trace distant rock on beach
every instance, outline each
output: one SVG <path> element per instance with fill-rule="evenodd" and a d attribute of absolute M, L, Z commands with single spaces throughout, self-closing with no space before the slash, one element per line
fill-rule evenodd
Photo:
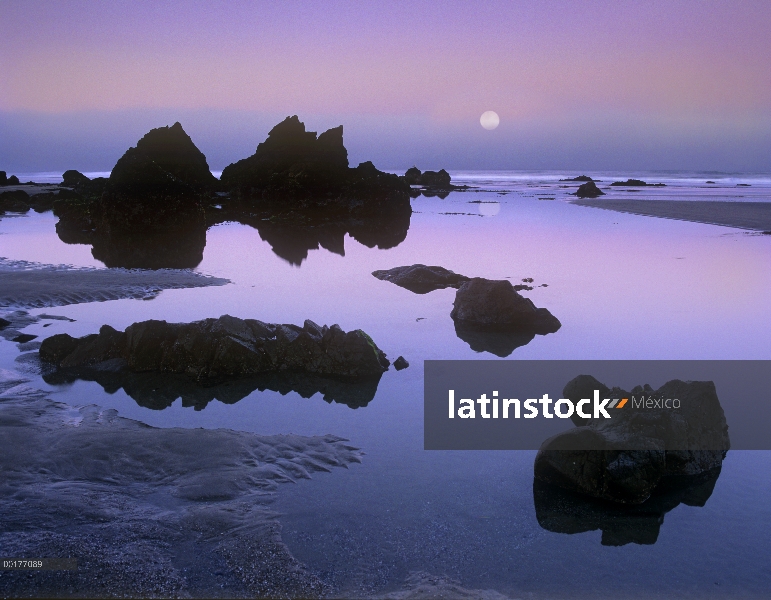
<path fill-rule="evenodd" d="M 208 319 L 187 324 L 153 320 L 135 323 L 122 332 L 105 325 L 98 333 L 76 339 L 64 333 L 44 339 L 40 351 L 40 359 L 62 368 L 85 367 L 116 359 L 124 359 L 129 370 L 136 372 L 154 371 L 185 374 L 201 384 L 225 379 L 271 372 L 295 371 L 319 375 L 355 378 L 378 378 L 391 365 L 385 355 L 362 330 L 343 332 L 338 325 L 320 327 L 308 319 L 303 326 L 271 324 L 249 319 L 244 320 L 225 315 L 217 319 Z"/>
<path fill-rule="evenodd" d="M 581 175 L 573 178 L 568 178 L 558 180 L 561 182 L 590 182 L 595 181 L 590 177 L 585 175 Z"/>
<path fill-rule="evenodd" d="M 593 198 L 598 197 L 605 194 L 599 189 L 593 181 L 590 181 L 579 186 L 578 190 L 573 194 L 581 198 Z"/>
<path fill-rule="evenodd" d="M 629 392 L 616 388 L 607 391 L 606 398 L 628 399 L 621 409 L 612 408 L 612 419 L 592 418 L 576 428 L 559 434 L 544 441 L 535 459 L 534 474 L 541 481 L 596 498 L 626 504 L 639 504 L 645 501 L 665 478 L 692 477 L 719 468 L 730 446 L 727 424 L 713 382 L 672 380 L 655 391 L 649 386 L 638 386 Z M 677 408 L 637 406 L 633 398 L 679 400 Z M 571 386 L 589 391 L 592 382 L 572 380 L 563 392 L 568 399 Z"/>
<path fill-rule="evenodd" d="M 614 182 L 610 184 L 611 186 L 622 187 L 639 187 L 648 186 L 663 187 L 667 184 L 660 183 L 652 184 L 647 183 L 644 181 L 636 179 L 629 179 L 623 182 L 621 181 Z"/>
<path fill-rule="evenodd" d="M 410 196 L 417 197 L 422 194 L 427 197 L 436 196 L 442 198 L 446 198 L 452 190 L 464 190 L 469 187 L 465 185 L 459 186 L 451 184 L 451 175 L 444 169 L 437 171 L 428 171 L 422 172 L 417 167 L 413 166 L 400 178 L 411 186 L 420 186 L 410 188 Z"/>

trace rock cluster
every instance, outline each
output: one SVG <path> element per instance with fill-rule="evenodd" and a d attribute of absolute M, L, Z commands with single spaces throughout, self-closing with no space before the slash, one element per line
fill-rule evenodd
<path fill-rule="evenodd" d="M 342 142 L 342 126 L 316 136 L 294 115 L 276 126 L 254 155 L 227 167 L 219 183 L 211 174 L 205 157 L 179 124 L 153 129 L 119 159 L 108 180 L 89 178 L 75 170 L 64 172 L 64 188 L 54 204 L 54 212 L 59 218 L 56 231 L 64 242 L 93 244 L 93 255 L 110 267 L 145 268 L 192 268 L 201 261 L 208 227 L 228 220 L 258 227 L 275 239 L 275 228 L 292 248 L 276 252 L 295 264 L 303 259 L 308 249 L 326 244 L 342 251 L 342 242 L 346 232 L 367 246 L 392 247 L 405 239 L 412 211 L 409 198 L 409 187 L 396 176 L 381 172 L 368 161 L 351 170 L 348 166 L 347 151 Z M 279 239 L 273 248 L 280 248 L 284 241 Z M 295 248 L 294 237 L 303 248 Z"/>
<path fill-rule="evenodd" d="M 657 390 L 639 386 L 628 392 L 617 388 L 609 389 L 590 376 L 581 376 L 567 385 L 562 396 L 575 402 L 581 398 L 592 398 L 593 390 L 608 390 L 603 397 L 615 398 L 678 399 L 678 408 L 640 407 L 630 401 L 620 409 L 612 409 L 612 418 L 592 418 L 574 429 L 549 438 L 542 444 L 535 461 L 534 476 L 541 481 L 596 498 L 625 504 L 639 504 L 645 501 L 659 484 L 668 478 L 696 476 L 720 467 L 730 445 L 726 420 L 713 383 L 707 382 L 672 380 Z"/>
<path fill-rule="evenodd" d="M 230 165 L 222 171 L 221 186 L 237 197 L 252 204 L 274 204 L 286 208 L 321 208 L 361 214 L 374 214 L 389 210 L 409 207 L 408 186 L 396 176 L 377 170 L 371 162 L 365 162 L 354 168 L 349 168 L 347 151 L 343 144 L 343 126 L 335 127 L 317 136 L 315 132 L 306 131 L 303 124 L 296 115 L 287 118 L 272 129 L 266 140 L 258 145 L 255 154 Z"/>
<path fill-rule="evenodd" d="M 44 339 L 40 351 L 40 359 L 62 368 L 74 368 L 94 365 L 116 359 L 123 359 L 132 372 L 152 372 L 183 373 L 200 383 L 214 382 L 228 378 L 282 371 L 354 378 L 379 377 L 390 366 L 386 356 L 362 330 L 343 332 L 338 325 L 320 327 L 308 319 L 303 326 L 270 324 L 255 320 L 244 320 L 225 315 L 217 319 L 209 319 L 186 324 L 175 324 L 154 320 L 135 323 L 122 332 L 105 325 L 99 333 L 76 339 L 64 333 Z"/>

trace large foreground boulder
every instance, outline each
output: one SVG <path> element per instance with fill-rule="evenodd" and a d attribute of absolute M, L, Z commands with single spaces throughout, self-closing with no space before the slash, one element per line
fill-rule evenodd
<path fill-rule="evenodd" d="M 439 266 L 428 266 L 420 264 L 396 267 L 389 270 L 379 270 L 372 272 L 373 276 L 381 280 L 388 281 L 418 294 L 424 294 L 439 289 L 451 287 L 458 288 L 471 278 L 458 274 Z"/>
<path fill-rule="evenodd" d="M 730 446 L 727 424 L 713 382 L 672 380 L 657 390 L 639 386 L 628 392 L 614 387 L 601 398 L 619 399 L 618 408 L 609 408 L 611 418 L 591 418 L 583 425 L 547 439 L 542 445 L 535 460 L 534 475 L 541 481 L 596 498 L 625 504 L 639 504 L 645 501 L 662 480 L 673 477 L 694 476 L 719 468 Z M 582 375 L 583 380 L 576 385 L 575 379 L 566 386 L 563 397 L 570 399 L 570 393 L 584 387 L 589 381 Z M 585 394 L 584 398 L 593 399 L 593 395 Z"/>
<path fill-rule="evenodd" d="M 385 355 L 362 330 L 343 332 L 338 325 L 320 327 L 308 319 L 303 326 L 269 324 L 254 320 L 244 320 L 225 315 L 217 319 L 208 319 L 187 324 L 175 324 L 154 320 L 135 323 L 122 332 L 105 325 L 98 333 L 75 339 L 66 334 L 55 335 L 43 341 L 40 351 L 41 360 L 54 364 L 61 368 L 74 368 L 93 365 L 116 359 L 123 359 L 130 370 L 136 372 L 156 371 L 187 374 L 199 383 L 214 382 L 228 378 L 278 371 L 303 372 L 321 375 L 357 378 L 378 377 L 391 365 Z"/>
<path fill-rule="evenodd" d="M 456 323 L 464 326 L 487 331 L 510 331 L 531 332 L 543 335 L 555 332 L 561 327 L 561 323 L 546 308 L 537 308 L 529 298 L 522 297 L 508 280 L 489 280 L 482 278 L 474 278 L 462 284 L 456 295 L 451 316 Z"/>
<path fill-rule="evenodd" d="M 272 129 L 266 140 L 258 145 L 255 154 L 230 165 L 223 170 L 221 177 L 222 186 L 237 197 L 255 204 L 273 204 L 283 208 L 324 208 L 327 212 L 336 210 L 360 213 L 379 213 L 395 208 L 409 208 L 409 186 L 395 175 L 379 171 L 369 162 L 361 163 L 356 169 L 349 168 L 347 152 L 343 144 L 343 126 L 331 129 L 317 136 L 315 132 L 306 131 L 303 124 L 296 115 L 287 118 Z"/>

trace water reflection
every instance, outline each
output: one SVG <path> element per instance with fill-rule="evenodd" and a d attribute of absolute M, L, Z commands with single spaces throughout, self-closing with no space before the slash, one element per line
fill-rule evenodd
<path fill-rule="evenodd" d="M 44 375 L 45 382 L 52 385 L 68 384 L 78 380 L 93 381 L 102 386 L 107 393 L 112 394 L 122 389 L 140 406 L 154 410 L 162 410 L 171 406 L 180 397 L 183 407 L 192 407 L 197 411 L 203 410 L 211 401 L 217 400 L 225 404 L 235 404 L 255 391 L 274 391 L 284 395 L 294 392 L 307 399 L 320 392 L 326 402 L 344 404 L 353 409 L 367 406 L 376 394 L 380 377 L 352 380 L 334 378 L 304 373 L 269 373 L 224 382 L 211 386 L 200 386 L 185 375 L 169 373 L 147 372 L 134 373 L 128 370 L 122 360 L 113 360 L 101 364 L 96 368 L 55 371 Z"/>
<path fill-rule="evenodd" d="M 535 338 L 536 333 L 519 331 L 488 331 L 469 326 L 455 320 L 455 330 L 457 337 L 465 342 L 476 352 L 488 352 L 502 358 L 509 356 L 516 348 L 527 345 Z"/>
<path fill-rule="evenodd" d="M 236 222 L 256 229 L 262 239 L 270 245 L 273 252 L 291 265 L 300 266 L 310 251 L 321 248 L 341 256 L 345 255 L 344 241 L 346 234 L 366 247 L 385 249 L 396 247 L 405 240 L 410 226 L 411 208 L 376 217 L 367 217 L 330 219 L 311 214 L 294 213 L 277 218 L 276 215 L 254 214 L 213 207 L 207 212 L 205 221 L 150 232 L 142 231 L 123 232 L 69 222 L 64 215 L 57 224 L 56 230 L 60 240 L 68 244 L 87 244 L 92 246 L 92 256 L 109 267 L 157 269 L 164 268 L 194 268 L 200 264 L 206 244 L 206 234 L 209 227 L 226 222 Z"/>
<path fill-rule="evenodd" d="M 719 467 L 698 476 L 683 476 L 670 478 L 661 482 L 648 500 L 639 505 L 629 506 L 600 501 L 533 479 L 533 495 L 537 521 L 543 529 L 557 533 L 574 534 L 597 530 L 602 530 L 601 544 L 607 546 L 620 546 L 632 543 L 644 545 L 651 545 L 656 543 L 665 514 L 681 504 L 702 508 L 710 497 L 721 471 Z"/>

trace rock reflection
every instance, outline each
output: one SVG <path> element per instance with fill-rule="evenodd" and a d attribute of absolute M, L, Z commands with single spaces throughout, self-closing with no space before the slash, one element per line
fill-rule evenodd
<path fill-rule="evenodd" d="M 457 337 L 467 343 L 474 352 L 488 352 L 502 358 L 509 356 L 516 348 L 527 345 L 534 339 L 536 334 L 532 332 L 504 331 L 491 331 L 481 330 L 472 326 L 456 321 L 455 330 Z"/>
<path fill-rule="evenodd" d="M 62 217 L 55 227 L 60 240 L 68 244 L 87 244 L 92 246 L 92 255 L 109 267 L 153 269 L 172 268 L 196 268 L 202 261 L 208 227 L 227 222 L 236 222 L 256 229 L 262 239 L 268 243 L 275 254 L 290 264 L 300 266 L 310 251 L 321 248 L 338 255 L 345 256 L 344 240 L 347 235 L 368 248 L 390 249 L 405 241 L 410 225 L 411 209 L 379 217 L 332 219 L 294 212 L 289 215 L 261 214 L 251 215 L 212 207 L 206 214 L 206 220 L 187 225 L 153 231 L 119 231 L 102 226 L 92 227 Z"/>
<path fill-rule="evenodd" d="M 651 545 L 656 543 L 665 514 L 682 503 L 688 506 L 703 507 L 710 497 L 721 471 L 719 467 L 696 476 L 672 477 L 660 483 L 650 498 L 640 505 L 630 506 L 596 500 L 534 479 L 533 494 L 537 521 L 543 529 L 557 533 L 574 534 L 602 530 L 601 544 L 607 546 L 620 546 L 632 543 L 643 545 Z"/>
<path fill-rule="evenodd" d="M 367 406 L 376 393 L 380 377 L 352 380 L 295 372 L 269 373 L 232 380 L 205 387 L 197 384 L 185 375 L 169 373 L 147 372 L 136 373 L 129 371 L 123 359 L 112 359 L 94 367 L 51 372 L 43 376 L 47 384 L 56 385 L 72 383 L 77 380 L 93 381 L 102 386 L 107 393 L 112 394 L 122 389 L 140 406 L 154 410 L 162 410 L 171 406 L 180 397 L 183 407 L 190 407 L 199 412 L 215 399 L 225 404 L 235 404 L 255 391 L 274 391 L 284 395 L 294 392 L 306 399 L 320 392 L 326 402 L 344 404 L 353 409 Z"/>

